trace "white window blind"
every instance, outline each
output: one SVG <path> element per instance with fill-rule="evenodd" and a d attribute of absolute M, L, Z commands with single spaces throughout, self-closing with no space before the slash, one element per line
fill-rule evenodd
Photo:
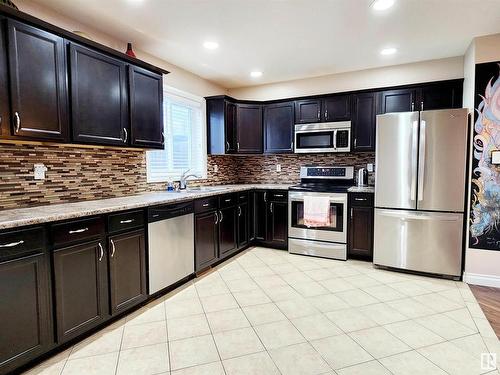
<path fill-rule="evenodd" d="M 188 170 L 192 173 L 205 178 L 207 174 L 206 145 L 206 137 L 204 113 L 204 99 L 167 87 L 164 91 L 164 100 L 163 104 L 164 118 L 165 150 L 148 151 L 146 156 L 147 160 L 147 172 L 148 182 L 164 182 L 170 180 L 179 180 L 182 174 Z"/>

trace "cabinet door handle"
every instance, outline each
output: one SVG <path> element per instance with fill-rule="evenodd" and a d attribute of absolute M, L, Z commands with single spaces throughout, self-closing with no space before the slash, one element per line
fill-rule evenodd
<path fill-rule="evenodd" d="M 267 202 L 267 192 L 264 192 L 264 202 Z"/>
<path fill-rule="evenodd" d="M 218 223 L 218 217 L 217 212 L 214 212 L 215 224 L 216 226 Z"/>
<path fill-rule="evenodd" d="M 356 148 L 357 142 L 357 138 L 355 138 L 354 141 L 354 148 Z"/>
<path fill-rule="evenodd" d="M 425 110 L 424 109 L 424 103 L 425 102 L 421 101 L 421 111 Z"/>
<path fill-rule="evenodd" d="M 273 213 L 273 202 L 271 202 L 270 205 L 270 212 Z"/>
<path fill-rule="evenodd" d="M 102 246 L 101 243 L 98 243 L 98 246 L 100 251 L 99 262 L 101 262 L 104 255 L 104 251 Z"/>
<path fill-rule="evenodd" d="M 112 247 L 111 258 L 113 258 L 116 250 L 115 244 L 113 240 L 111 238 L 110 242 Z"/>
<path fill-rule="evenodd" d="M 222 223 L 223 219 L 223 215 L 222 211 L 219 211 L 220 216 L 219 223 Z"/>
<path fill-rule="evenodd" d="M 238 217 L 241 217 L 242 212 L 241 207 L 242 206 L 238 206 Z"/>
<path fill-rule="evenodd" d="M 160 143 L 164 144 L 165 142 L 165 134 L 166 133 L 162 132 L 162 142 Z"/>
<path fill-rule="evenodd" d="M 328 118 L 328 110 L 325 110 L 325 120 L 329 119 Z"/>
<path fill-rule="evenodd" d="M 9 248 L 14 247 L 20 245 L 24 243 L 24 240 L 20 240 L 20 241 L 4 244 L 0 245 L 0 248 Z"/>
<path fill-rule="evenodd" d="M 240 149 L 240 144 L 241 143 L 237 142 L 237 151 L 241 150 Z"/>
<path fill-rule="evenodd" d="M 411 110 L 413 113 L 414 110 L 414 106 L 415 108 L 414 103 L 413 101 L 411 104 Z"/>
<path fill-rule="evenodd" d="M 290 145 L 290 148 L 293 152 L 294 148 L 294 142 L 292 141 Z"/>
<path fill-rule="evenodd" d="M 351 208 L 350 212 L 351 210 L 351 219 L 353 216 L 353 208 Z"/>
<path fill-rule="evenodd" d="M 318 120 L 320 120 L 321 114 L 319 109 L 318 108 L 317 116 Z"/>
<path fill-rule="evenodd" d="M 130 219 L 126 220 L 122 220 L 121 219 L 120 224 L 126 224 L 131 223 L 135 221 L 135 219 Z"/>
<path fill-rule="evenodd" d="M 75 234 L 82 233 L 88 231 L 88 230 L 87 226 L 86 228 L 83 228 L 75 230 L 71 230 L 70 229 L 69 234 Z"/>
<path fill-rule="evenodd" d="M 18 112 L 15 112 L 15 133 L 18 133 L 20 131 L 21 121 L 20 116 Z"/>
<path fill-rule="evenodd" d="M 128 138 L 128 133 L 126 128 L 123 128 L 124 136 L 123 142 L 126 143 Z"/>
<path fill-rule="evenodd" d="M 230 147 L 230 145 L 228 141 L 226 141 L 226 152 L 228 152 Z"/>

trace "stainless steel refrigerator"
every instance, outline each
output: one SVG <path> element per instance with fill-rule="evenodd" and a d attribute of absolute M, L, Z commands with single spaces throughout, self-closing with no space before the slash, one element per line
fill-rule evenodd
<path fill-rule="evenodd" d="M 374 240 L 374 263 L 378 265 L 460 278 L 462 267 L 463 231 L 465 198 L 467 151 L 468 109 L 452 109 L 415 112 L 385 114 L 377 116 L 376 133 L 375 235 Z"/>

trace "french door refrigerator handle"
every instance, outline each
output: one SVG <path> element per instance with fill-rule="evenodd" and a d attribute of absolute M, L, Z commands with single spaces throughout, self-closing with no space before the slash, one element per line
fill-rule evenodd
<path fill-rule="evenodd" d="M 426 121 L 421 119 L 420 126 L 420 133 L 419 154 L 418 177 L 418 201 L 422 201 L 423 199 L 424 180 L 425 170 L 425 166 L 426 136 Z"/>
<path fill-rule="evenodd" d="M 412 171 L 411 188 L 410 190 L 411 200 L 415 200 L 417 184 L 417 177 L 415 173 L 417 168 L 417 159 L 418 135 L 418 121 L 414 120 L 412 126 Z"/>

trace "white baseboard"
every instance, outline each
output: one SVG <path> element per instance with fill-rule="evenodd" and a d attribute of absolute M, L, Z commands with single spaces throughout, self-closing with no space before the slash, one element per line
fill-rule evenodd
<path fill-rule="evenodd" d="M 488 275 L 479 274 L 471 273 L 464 272 L 464 282 L 468 283 L 469 284 L 485 286 L 494 287 L 500 288 L 500 276 Z"/>

